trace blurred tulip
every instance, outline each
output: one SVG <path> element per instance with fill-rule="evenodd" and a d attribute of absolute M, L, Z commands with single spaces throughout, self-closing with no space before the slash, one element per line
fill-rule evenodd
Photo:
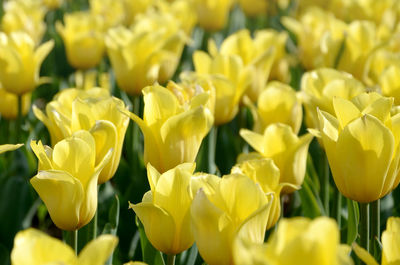
<path fill-rule="evenodd" d="M 261 188 L 265 194 L 273 194 L 273 198 L 267 225 L 266 229 L 269 229 L 273 227 L 279 219 L 281 215 L 281 208 L 280 195 L 281 191 L 284 186 L 290 186 L 294 189 L 299 189 L 299 187 L 293 185 L 288 183 L 279 183 L 280 175 L 280 170 L 275 164 L 272 159 L 263 158 L 257 159 L 249 160 L 242 162 L 236 165 L 232 168 L 231 173 L 236 173 L 245 175 L 251 179 L 256 183 L 260 185 Z"/>
<path fill-rule="evenodd" d="M 265 128 L 272 123 L 283 123 L 289 125 L 297 135 L 301 126 L 303 116 L 302 105 L 298 95 L 295 90 L 286 84 L 275 81 L 269 83 L 265 89 L 260 94 L 257 101 L 257 107 L 250 102 L 249 103 L 253 115 L 254 123 L 253 131 L 260 133 L 264 132 Z"/>
<path fill-rule="evenodd" d="M 134 210 L 136 214 L 143 224 L 145 229 L 146 235 L 153 246 L 160 251 L 167 254 L 178 254 L 189 248 L 194 242 L 194 238 L 191 230 L 190 207 L 193 198 L 189 192 L 191 179 L 195 168 L 195 163 L 189 163 L 181 164 L 161 174 L 149 163 L 147 166 L 147 174 L 151 190 L 144 195 L 142 202 L 134 205 L 130 204 L 130 208 Z"/>
<path fill-rule="evenodd" d="M 228 265 L 233 264 L 233 244 L 235 237 L 240 236 L 249 242 L 261 244 L 263 242 L 265 232 L 269 218 L 271 203 L 275 198 L 267 197 L 259 186 L 246 176 L 241 174 L 231 174 L 221 178 L 212 175 L 198 176 L 204 179 L 202 185 L 191 187 L 198 189 L 191 206 L 191 213 L 194 237 L 200 254 L 204 261 L 210 265 Z"/>
<path fill-rule="evenodd" d="M 36 48 L 35 49 L 35 44 L 31 38 L 26 33 L 20 32 L 12 33 L 8 36 L 0 31 L 0 82 L 3 88 L 8 92 L 20 95 L 31 92 L 44 80 L 39 77 L 40 68 L 43 61 L 54 46 L 54 41 L 52 40 L 45 43 Z"/>
<path fill-rule="evenodd" d="M 250 83 L 250 70 L 244 66 L 241 58 L 237 55 L 224 55 L 218 54 L 212 58 L 210 55 L 202 51 L 196 51 L 193 56 L 193 60 L 196 72 L 191 78 L 196 79 L 200 79 L 202 83 L 206 83 L 205 79 L 215 90 L 215 109 L 214 116 L 216 125 L 227 123 L 233 119 L 238 112 L 240 99 Z M 191 74 L 187 73 L 185 74 L 189 76 Z"/>
<path fill-rule="evenodd" d="M 72 248 L 56 238 L 51 237 L 37 229 L 31 228 L 18 232 L 14 240 L 14 246 L 11 255 L 11 261 L 12 265 L 40 265 L 45 264 L 82 265 L 104 265 L 107 260 L 110 256 L 118 243 L 117 237 L 110 235 L 101 235 L 94 240 L 90 242 L 83 248 L 78 257 L 75 254 Z"/>
<path fill-rule="evenodd" d="M 60 8 L 61 6 L 64 2 L 64 0 L 43 0 L 43 3 L 48 9 L 53 10 Z"/>
<path fill-rule="evenodd" d="M 90 12 L 92 13 L 93 17 L 100 16 L 104 22 L 105 29 L 107 29 L 120 25 L 125 21 L 125 17 L 124 2 L 123 0 L 89 0 L 90 8 Z"/>
<path fill-rule="evenodd" d="M 237 237 L 234 244 L 235 264 L 246 265 L 252 265 L 256 264 L 263 265 L 288 265 L 292 264 L 305 265 L 352 265 L 353 261 L 349 255 L 351 250 L 349 246 L 345 245 L 340 245 L 340 231 L 335 221 L 326 217 L 318 217 L 313 220 L 308 219 L 304 217 L 294 217 L 296 218 L 284 219 L 278 223 L 278 227 L 274 234 L 270 237 L 267 243 L 261 244 L 254 244 L 243 238 Z"/>
<path fill-rule="evenodd" d="M 127 113 L 139 126 L 144 136 L 144 159 L 146 164 L 150 163 L 161 173 L 173 168 L 180 164 L 187 162 L 194 162 L 202 141 L 209 131 L 213 123 L 213 117 L 209 109 L 205 107 L 209 98 L 207 94 L 203 93 L 198 95 L 192 99 L 189 105 L 181 105 L 178 99 L 172 92 L 165 88 L 158 85 L 147 87 L 143 89 L 144 101 L 144 116 L 143 120 L 132 113 Z"/>
<path fill-rule="evenodd" d="M 139 95 L 145 86 L 152 85 L 157 81 L 162 84 L 168 81 L 174 73 L 179 62 L 182 51 L 187 38 L 183 31 L 180 28 L 178 21 L 170 14 L 164 14 L 148 13 L 146 17 L 141 17 L 132 27 L 132 31 L 123 27 L 117 27 L 109 30 L 105 40 L 109 57 L 116 76 L 117 83 L 120 88 L 131 95 Z"/>
<path fill-rule="evenodd" d="M 195 8 L 191 2 L 186 0 L 174 0 L 173 2 L 169 3 L 162 1 L 158 1 L 156 7 L 163 12 L 169 13 L 173 16 L 179 21 L 180 27 L 189 36 L 191 36 L 192 30 L 196 26 L 197 20 L 197 16 Z"/>
<path fill-rule="evenodd" d="M 318 128 L 318 119 L 317 108 L 330 114 L 334 114 L 334 108 L 332 102 L 333 98 L 337 97 L 338 98 L 350 99 L 366 91 L 366 89 L 363 84 L 355 79 L 349 74 L 332 69 L 326 68 L 322 68 L 314 71 L 308 72 L 303 75 L 301 83 L 301 96 L 305 108 L 306 114 L 305 120 L 308 128 Z"/>
<path fill-rule="evenodd" d="M 228 20 L 229 14 L 230 9 L 233 3 L 233 0 L 220 0 L 216 1 L 212 0 L 194 0 L 194 5 L 195 5 L 198 18 L 199 26 L 208 31 L 218 31 L 223 29 L 226 25 Z"/>
<path fill-rule="evenodd" d="M 125 16 L 125 24 L 129 26 L 130 25 L 134 22 L 136 15 L 147 12 L 145 11 L 154 4 L 155 0 L 122 0 L 124 6 Z"/>
<path fill-rule="evenodd" d="M 67 57 L 69 64 L 75 68 L 82 69 L 88 69 L 97 66 L 100 62 L 103 56 L 105 50 L 104 39 L 104 31 L 105 27 L 103 19 L 99 16 L 94 16 L 87 12 L 77 12 L 73 13 L 64 14 L 64 26 L 58 21 L 56 24 L 56 28 L 63 40 L 65 47 Z"/>
<path fill-rule="evenodd" d="M 244 12 L 246 16 L 250 17 L 254 17 L 260 15 L 265 15 L 267 14 L 268 6 L 275 3 L 272 2 L 274 1 L 264 0 L 240 0 L 238 1 L 239 3 L 241 8 Z"/>
<path fill-rule="evenodd" d="M 55 100 L 47 104 L 46 109 L 46 115 L 34 105 L 33 110 L 37 118 L 43 122 L 49 131 L 53 145 L 77 131 L 82 130 L 92 131 L 96 147 L 96 163 L 102 160 L 109 148 L 113 148 L 113 153 L 110 161 L 101 172 L 99 176 L 99 185 L 113 177 L 118 167 L 125 135 L 129 122 L 129 118 L 121 112 L 127 108 L 122 100 L 110 96 L 108 91 L 100 88 L 93 89 L 84 91 L 75 89 L 70 89 L 64 90 L 55 96 Z"/>
<path fill-rule="evenodd" d="M 353 200 L 364 203 L 371 202 L 383 197 L 397 186 L 400 180 L 398 174 L 399 155 L 398 148 L 399 144 L 400 114 L 391 117 L 390 113 L 394 99 L 383 97 L 376 93 L 364 93 L 350 100 L 339 98 L 333 98 L 335 116 L 323 111 L 318 110 L 319 120 L 319 129 L 328 159 L 334 180 L 340 192 L 345 196 Z"/>
<path fill-rule="evenodd" d="M 231 35 L 224 40 L 219 51 L 223 56 L 229 56 L 238 55 L 241 59 L 245 68 L 247 68 L 249 81 L 248 87 L 246 87 L 246 93 L 254 103 L 257 99 L 259 94 L 265 86 L 275 57 L 275 50 L 273 46 L 270 47 L 261 45 L 260 39 L 252 39 L 249 32 L 246 28 L 245 30 L 241 30 Z M 209 47 L 210 52 L 214 57 L 218 56 L 218 53 L 215 42 L 211 41 Z M 256 35 L 260 37 L 260 34 Z"/>
<path fill-rule="evenodd" d="M 280 170 L 280 183 L 289 183 L 295 186 L 301 186 L 305 176 L 306 164 L 309 145 L 313 137 L 312 135 L 308 133 L 300 137 L 295 134 L 290 126 L 280 123 L 269 125 L 265 130 L 263 135 L 249 130 L 243 129 L 240 130 L 240 134 L 250 146 L 254 148 L 258 152 L 260 157 L 271 158 Z M 244 154 L 239 157 L 239 162 L 245 161 L 250 157 L 255 157 L 251 152 L 250 154 Z M 282 190 L 283 193 L 292 193 L 295 189 L 290 186 L 285 186 Z"/>
<path fill-rule="evenodd" d="M 31 0 L 13 0 L 4 2 L 4 14 L 1 21 L 1 28 L 6 34 L 10 34 L 14 32 L 24 32 L 28 34 L 34 42 L 35 47 L 41 43 L 44 34 L 46 30 L 46 23 L 44 22 L 44 18 L 46 13 L 46 9 L 41 3 L 41 1 Z"/>
<path fill-rule="evenodd" d="M 63 140 L 56 144 L 53 149 L 47 146 L 43 146 L 41 142 L 31 141 L 31 147 L 39 161 L 38 170 L 38 174 L 31 179 L 30 182 L 45 204 L 47 208 L 51 218 L 56 226 L 64 230 L 77 230 L 90 222 L 94 215 L 97 209 L 97 187 L 99 174 L 111 159 L 112 149 L 107 150 L 107 153 L 101 161 L 96 162 L 96 150 L 95 139 L 91 133 L 82 130 Z"/>
<path fill-rule="evenodd" d="M 1 117 L 12 120 L 16 119 L 18 116 L 18 96 L 12 93 L 10 93 L 1 88 L 0 89 L 0 111 Z M 22 95 L 22 113 L 20 113 L 24 116 L 29 112 L 31 104 L 31 93 L 27 93 L 27 94 Z"/>

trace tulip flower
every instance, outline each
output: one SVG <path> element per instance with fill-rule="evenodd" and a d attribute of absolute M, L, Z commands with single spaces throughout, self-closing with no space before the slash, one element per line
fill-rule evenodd
<path fill-rule="evenodd" d="M 96 150 L 96 162 L 101 161 L 109 148 L 113 148 L 114 152 L 110 161 L 101 172 L 99 176 L 99 185 L 113 177 L 118 167 L 122 150 L 122 146 L 127 128 L 129 124 L 129 118 L 120 111 L 126 109 L 122 100 L 110 96 L 108 91 L 100 88 L 93 89 L 84 91 L 75 89 L 70 89 L 64 90 L 57 95 L 54 100 L 46 106 L 46 115 L 34 105 L 33 110 L 37 118 L 42 121 L 49 130 L 53 145 L 77 131 L 82 130 L 92 131 L 95 140 Z"/>
<path fill-rule="evenodd" d="M 154 5 L 155 0 L 123 0 L 124 9 L 125 13 L 125 22 L 124 24 L 128 26 L 134 23 L 135 17 L 139 14 L 145 13 L 147 9 Z"/>
<path fill-rule="evenodd" d="M 107 29 L 120 25 L 125 20 L 125 16 L 124 3 L 120 0 L 116 1 L 112 0 L 89 0 L 91 14 L 95 17 L 100 16 L 104 22 L 104 27 Z"/>
<path fill-rule="evenodd" d="M 64 0 L 43 0 L 43 3 L 48 9 L 53 10 L 60 8 L 60 7 L 64 2 Z"/>
<path fill-rule="evenodd" d="M 272 228 L 281 216 L 281 210 L 280 195 L 282 188 L 286 186 L 290 186 L 294 189 L 299 189 L 299 187 L 293 185 L 288 183 L 279 183 L 280 175 L 280 170 L 275 164 L 272 159 L 262 158 L 258 159 L 249 160 L 242 162 L 236 165 L 232 168 L 231 173 L 237 173 L 245 175 L 251 179 L 256 183 L 259 184 L 264 193 L 269 194 L 273 194 L 273 198 L 272 202 L 268 221 L 267 225 L 267 229 Z"/>
<path fill-rule="evenodd" d="M 386 230 L 382 234 L 381 243 L 382 241 L 382 256 L 381 265 L 389 265 L 398 264 L 400 261 L 400 253 L 399 249 L 400 241 L 400 218 L 396 217 L 389 217 L 388 221 L 387 219 Z M 355 242 L 353 245 L 353 249 L 356 254 L 365 264 L 370 265 L 378 265 L 374 258 L 365 250 L 359 246 Z"/>
<path fill-rule="evenodd" d="M 208 98 L 207 94 L 200 94 L 191 100 L 190 105 L 181 105 L 178 99 L 172 92 L 165 88 L 158 85 L 147 87 L 143 89 L 144 101 L 144 116 L 143 120 L 134 114 L 126 112 L 139 126 L 144 136 L 144 160 L 146 164 L 150 163 L 161 173 L 173 168 L 180 164 L 187 162 L 194 162 L 202 141 L 209 131 L 213 123 L 213 116 L 208 108 L 206 108 Z"/>
<path fill-rule="evenodd" d="M 280 170 L 280 183 L 289 183 L 295 186 L 300 186 L 303 182 L 305 175 L 308 148 L 313 136 L 308 133 L 300 137 L 295 134 L 290 126 L 280 123 L 269 125 L 265 130 L 263 135 L 246 129 L 241 129 L 240 134 L 250 146 L 254 148 L 258 153 L 243 154 L 239 158 L 239 162 L 246 160 L 253 157 L 260 157 L 271 158 Z M 283 193 L 292 193 L 295 189 L 291 186 L 285 186 L 282 190 Z"/>
<path fill-rule="evenodd" d="M 243 65 L 243 62 L 238 55 L 224 55 L 218 54 L 212 58 L 210 55 L 202 51 L 196 51 L 193 56 L 193 60 L 196 73 L 184 73 L 188 76 L 192 75 L 192 79 L 197 80 L 195 79 L 201 80 L 201 83 L 209 83 L 209 86 L 215 88 L 215 109 L 214 116 L 216 125 L 227 123 L 233 119 L 237 113 L 239 108 L 239 102 L 250 83 L 250 70 Z"/>
<path fill-rule="evenodd" d="M 30 182 L 45 204 L 47 208 L 51 218 L 56 226 L 64 230 L 76 230 L 82 227 L 91 221 L 97 209 L 97 186 L 99 174 L 107 164 L 111 158 L 112 149 L 107 150 L 107 154 L 96 164 L 96 151 L 95 138 L 87 131 L 82 130 L 75 133 L 71 136 L 57 143 L 52 150 L 49 146 L 43 146 L 41 142 L 31 141 L 31 147 L 39 161 L 38 170 L 38 174 L 31 179 Z M 94 131 L 99 133 L 100 129 Z"/>
<path fill-rule="evenodd" d="M 334 114 L 334 108 L 332 102 L 333 98 L 337 97 L 338 98 L 350 99 L 366 91 L 366 89 L 362 83 L 355 79 L 349 74 L 332 69 L 326 68 L 322 68 L 317 70 L 305 73 L 303 76 L 301 83 L 301 97 L 305 107 L 306 115 L 305 119 L 306 123 L 309 128 L 318 128 L 318 119 L 317 108 L 330 114 Z"/>
<path fill-rule="evenodd" d="M 16 119 L 18 116 L 18 96 L 12 93 L 10 93 L 1 88 L 0 89 L 0 111 L 1 117 L 12 120 Z M 31 104 L 31 93 L 27 93 L 22 96 L 22 113 L 20 113 L 24 116 L 29 112 Z"/>
<path fill-rule="evenodd" d="M 33 41 L 36 47 L 41 43 L 44 34 L 46 30 L 46 24 L 44 20 L 46 12 L 46 8 L 41 4 L 41 1 L 4 1 L 4 14 L 1 20 L 1 27 L 2 31 L 9 35 L 14 32 L 24 32 L 28 34 Z"/>
<path fill-rule="evenodd" d="M 189 163 L 181 164 L 161 174 L 149 163 L 147 166 L 147 174 L 151 190 L 144 194 L 142 202 L 134 205 L 130 203 L 130 208 L 134 210 L 136 214 L 143 224 L 145 229 L 146 235 L 153 246 L 164 253 L 174 255 L 182 252 L 190 247 L 194 242 L 194 238 L 191 231 L 190 208 L 193 197 L 189 191 L 191 179 L 195 168 L 195 163 Z"/>
<path fill-rule="evenodd" d="M 319 117 L 319 129 L 336 186 L 343 195 L 353 200 L 364 203 L 372 202 L 384 196 L 396 187 L 400 180 L 398 175 L 399 151 L 398 153 L 400 114 L 391 117 L 390 113 L 394 99 L 383 97 L 376 93 L 364 93 L 350 100 L 339 98 L 333 98 L 335 116 L 323 111 L 318 111 Z"/>
<path fill-rule="evenodd" d="M 170 14 L 149 13 L 142 17 L 129 29 L 122 27 L 116 27 L 108 31 L 105 40 L 109 57 L 116 76 L 116 80 L 119 87 L 131 95 L 139 95 L 145 86 L 153 85 L 157 81 L 162 84 L 168 81 L 174 73 L 179 62 L 182 51 L 187 38 L 180 26 L 179 21 Z"/>
<path fill-rule="evenodd" d="M 400 61 L 399 59 L 398 64 L 394 64 L 387 67 L 381 74 L 379 78 L 379 82 L 382 92 L 383 95 L 388 97 L 392 97 L 394 98 L 394 102 L 396 105 L 400 105 L 400 85 L 399 81 L 400 69 Z"/>
<path fill-rule="evenodd" d="M 53 264 L 76 265 L 104 265 L 107 260 L 112 253 L 118 242 L 118 238 L 112 235 L 102 235 L 87 244 L 77 256 L 72 248 L 56 238 L 51 237 L 37 229 L 30 228 L 25 230 L 18 232 L 14 240 L 14 246 L 11 255 L 11 261 L 12 265 L 32 265 Z"/>
<path fill-rule="evenodd" d="M 205 262 L 210 265 L 226 265 L 233 264 L 233 244 L 235 237 L 240 236 L 253 243 L 261 244 L 264 240 L 264 236 L 268 221 L 271 203 L 275 198 L 267 197 L 260 187 L 247 176 L 240 174 L 231 174 L 221 178 L 212 175 L 198 176 L 203 179 L 203 185 L 193 185 L 193 187 L 198 189 L 191 206 L 191 212 L 194 236 L 199 253 Z"/>
<path fill-rule="evenodd" d="M 21 32 L 16 32 L 12 33 L 8 36 L 4 33 L 0 32 L 0 82 L 3 88 L 8 92 L 18 95 L 22 95 L 33 91 L 37 85 L 39 85 L 44 80 L 39 78 L 40 66 L 45 58 L 54 46 L 54 41 L 52 40 L 45 43 L 36 48 L 35 49 L 35 44 L 31 37 L 25 33 Z"/>
<path fill-rule="evenodd" d="M 249 0 L 251 1 L 245 0 L 239 0 L 239 3 L 241 8 L 244 12 L 246 16 L 250 17 L 254 17 L 260 15 L 265 15 L 267 14 L 267 10 L 269 5 L 269 1 L 267 0 Z"/>
<path fill-rule="evenodd" d="M 104 20 L 99 16 L 94 16 L 87 12 L 76 12 L 74 13 L 65 14 L 64 19 L 64 26 L 58 20 L 55 27 L 63 40 L 65 47 L 68 62 L 72 66 L 79 69 L 88 69 L 94 67 L 99 64 L 103 56 L 105 50 L 104 39 Z"/>
<path fill-rule="evenodd" d="M 313 220 L 303 217 L 293 217 L 295 218 L 285 219 L 279 222 L 277 230 L 269 239 L 267 243 L 261 244 L 254 244 L 243 238 L 237 237 L 234 244 L 235 256 L 235 264 L 248 265 L 256 264 L 265 265 L 287 265 L 291 264 L 308 265 L 329 265 L 333 264 L 344 265 L 352 265 L 353 261 L 349 255 L 351 248 L 346 245 L 340 245 L 340 232 L 336 223 L 334 220 L 326 217 L 319 217 Z"/>
<path fill-rule="evenodd" d="M 241 30 L 231 35 L 223 41 L 219 53 L 225 56 L 238 55 L 241 59 L 248 73 L 250 81 L 245 93 L 254 101 L 256 101 L 260 93 L 264 88 L 267 82 L 268 78 L 275 56 L 275 48 L 272 46 L 269 47 L 264 45 L 266 43 L 261 39 L 252 39 L 248 30 Z M 215 42 L 210 41 L 209 50 L 213 57 L 218 56 L 218 51 Z M 257 37 L 262 36 L 259 33 Z"/>
<path fill-rule="evenodd" d="M 222 30 L 225 26 L 227 22 L 229 16 L 229 12 L 232 5 L 234 1 L 230 0 L 222 0 L 218 1 L 208 0 L 195 0 L 194 3 L 196 10 L 200 27 L 201 27 L 207 31 L 217 31 Z"/>
<path fill-rule="evenodd" d="M 257 101 L 257 107 L 250 102 L 248 102 L 253 115 L 254 123 L 253 131 L 260 133 L 264 132 L 265 128 L 269 125 L 275 123 L 283 123 L 289 125 L 297 135 L 301 126 L 303 114 L 301 102 L 298 93 L 288 85 L 275 81 L 269 83 L 265 89 L 260 94 Z"/>

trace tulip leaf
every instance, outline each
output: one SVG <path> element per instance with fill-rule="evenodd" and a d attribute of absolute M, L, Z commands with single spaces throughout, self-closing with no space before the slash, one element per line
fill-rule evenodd
<path fill-rule="evenodd" d="M 116 235 L 119 222 L 119 214 L 120 206 L 118 196 L 115 195 L 114 200 L 110 208 L 109 213 L 109 221 L 104 227 L 102 234 L 109 234 Z M 108 259 L 106 263 L 107 265 L 111 265 L 113 260 L 113 255 L 111 255 L 109 259 Z"/>
<path fill-rule="evenodd" d="M 320 199 L 319 199 L 318 195 L 313 192 L 312 187 L 312 181 L 308 175 L 307 173 L 303 184 L 301 189 L 298 192 L 300 196 L 301 200 L 302 209 L 305 216 L 309 217 L 314 218 L 318 216 L 325 215 L 325 212 Z"/>
<path fill-rule="evenodd" d="M 180 257 L 179 264 L 191 265 L 195 265 L 198 254 L 198 250 L 196 245 L 195 243 L 192 247 L 180 254 Z"/>
<path fill-rule="evenodd" d="M 357 202 L 347 199 L 348 216 L 347 229 L 347 244 L 350 245 L 353 243 L 357 236 L 358 231 L 359 217 L 359 211 Z"/>
<path fill-rule="evenodd" d="M 142 256 L 143 262 L 147 263 L 148 264 L 160 265 L 164 265 L 163 257 L 162 256 L 161 252 L 157 250 L 152 246 L 147 237 L 145 233 L 143 224 L 140 221 L 136 216 L 136 223 L 138 227 L 140 234 L 140 239 L 142 251 Z"/>

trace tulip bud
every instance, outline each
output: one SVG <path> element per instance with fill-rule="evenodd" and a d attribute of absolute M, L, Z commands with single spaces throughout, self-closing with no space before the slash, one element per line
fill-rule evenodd
<path fill-rule="evenodd" d="M 10 93 L 1 88 L 0 89 L 0 111 L 1 117 L 12 120 L 16 119 L 18 116 L 18 96 L 12 93 Z M 31 93 L 27 93 L 23 95 L 22 96 L 22 113 L 20 113 L 24 116 L 29 112 L 31 104 Z"/>
<path fill-rule="evenodd" d="M 195 0 L 194 2 L 196 9 L 200 27 L 201 27 L 207 31 L 218 31 L 224 28 L 227 22 L 229 16 L 229 12 L 232 5 L 234 1 L 230 0 L 221 0 L 217 1 L 203 0 Z"/>

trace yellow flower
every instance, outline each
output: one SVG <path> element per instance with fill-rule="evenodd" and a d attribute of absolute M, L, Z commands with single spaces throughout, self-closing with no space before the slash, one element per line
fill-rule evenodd
<path fill-rule="evenodd" d="M 4 9 L 5 13 L 1 21 L 1 28 L 5 33 L 10 34 L 13 32 L 25 32 L 31 37 L 35 44 L 35 46 L 39 45 L 41 42 L 44 34 L 46 30 L 46 25 L 44 19 L 46 12 L 46 8 L 42 7 L 41 1 L 29 0 L 15 0 L 11 1 L 4 1 Z"/>
<path fill-rule="evenodd" d="M 194 236 L 200 255 L 207 264 L 212 265 L 228 265 L 233 264 L 233 244 L 235 237 L 240 236 L 251 242 L 260 244 L 264 241 L 264 236 L 268 221 L 271 203 L 274 198 L 267 197 L 259 186 L 246 176 L 241 174 L 226 175 L 222 178 L 212 175 L 198 176 L 200 183 L 192 188 L 194 192 L 198 189 L 191 206 L 191 212 Z"/>
<path fill-rule="evenodd" d="M 64 26 L 58 20 L 55 27 L 61 36 L 65 45 L 66 53 L 69 64 L 74 67 L 80 69 L 88 69 L 97 66 L 102 58 L 105 50 L 104 39 L 104 20 L 99 16 L 94 16 L 87 12 L 76 12 L 74 13 L 64 14 Z"/>
<path fill-rule="evenodd" d="M 263 135 L 249 130 L 243 129 L 240 130 L 240 135 L 258 152 L 260 157 L 271 158 L 280 170 L 280 183 L 289 183 L 295 186 L 300 186 L 303 182 L 305 175 L 308 148 L 313 136 L 308 133 L 300 137 L 295 134 L 290 126 L 280 123 L 269 125 L 265 130 Z M 255 157 L 251 153 L 247 155 L 245 153 L 239 157 L 239 161 L 248 160 L 248 157 Z M 282 192 L 287 193 L 293 192 L 295 188 L 287 186 L 282 188 Z"/>
<path fill-rule="evenodd" d="M 12 33 L 8 36 L 0 31 L 0 82 L 3 88 L 8 92 L 20 95 L 31 92 L 43 81 L 39 77 L 40 66 L 45 58 L 54 46 L 54 41 L 52 40 L 45 43 L 36 48 L 35 49 L 35 44 L 31 38 L 26 33 L 20 32 Z"/>
<path fill-rule="evenodd" d="M 309 128 L 318 128 L 318 119 L 317 108 L 330 114 L 334 114 L 334 108 L 332 102 L 333 98 L 337 97 L 338 98 L 350 99 L 366 91 L 366 90 L 362 83 L 355 79 L 349 74 L 332 69 L 326 68 L 322 68 L 304 74 L 301 83 L 301 95 L 304 105 L 306 113 L 306 117 L 305 119 L 306 123 Z"/>
<path fill-rule="evenodd" d="M 75 254 L 72 248 L 59 240 L 51 237 L 44 233 L 34 228 L 28 228 L 28 229 L 18 232 L 14 240 L 14 246 L 11 255 L 11 261 L 12 265 L 33 265 L 52 264 L 75 265 L 104 265 L 107 260 L 112 253 L 118 242 L 118 238 L 112 235 L 102 235 L 90 242 L 83 248 L 78 257 Z"/>
<path fill-rule="evenodd" d="M 391 117 L 390 113 L 394 99 L 383 97 L 376 93 L 364 93 L 350 100 L 339 98 L 333 98 L 335 116 L 323 111 L 318 111 L 320 132 L 335 183 L 342 194 L 350 199 L 365 203 L 374 201 L 384 196 L 396 187 L 399 183 L 398 170 L 399 155 L 398 148 L 399 144 L 400 114 Z"/>
<path fill-rule="evenodd" d="M 144 136 L 144 159 L 146 164 L 151 163 L 158 171 L 162 173 L 184 162 L 194 162 L 201 143 L 203 139 L 210 130 L 213 123 L 213 117 L 209 109 L 205 107 L 207 105 L 208 95 L 204 93 L 200 94 L 191 100 L 190 104 L 185 106 L 180 104 L 178 99 L 172 92 L 165 88 L 158 85 L 147 87 L 143 89 L 144 99 L 144 116 L 143 120 L 132 113 L 127 114 L 139 125 Z"/>
<path fill-rule="evenodd" d="M 10 93 L 6 91 L 0 87 L 0 111 L 1 117 L 3 117 L 7 119 L 16 119 L 18 115 L 18 96 L 12 93 Z M 31 93 L 27 93 L 22 96 L 22 115 L 26 115 L 29 111 L 31 104 Z"/>
<path fill-rule="evenodd" d="M 148 8 L 154 5 L 155 0 L 122 0 L 123 2 L 125 13 L 125 24 L 129 26 L 130 25 L 134 23 L 135 18 L 138 14 L 145 13 Z"/>
<path fill-rule="evenodd" d="M 64 0 L 43 0 L 43 4 L 49 9 L 54 9 L 52 10 L 56 9 L 61 8 L 59 7 L 63 4 Z"/>
<path fill-rule="evenodd" d="M 42 121 L 49 130 L 53 145 L 77 131 L 82 130 L 92 130 L 96 147 L 96 162 L 101 161 L 109 148 L 113 148 L 113 153 L 110 161 L 101 172 L 99 178 L 99 184 L 106 182 L 115 174 L 119 164 L 124 138 L 129 122 L 129 118 L 121 112 L 125 107 L 123 101 L 117 98 L 110 96 L 108 91 L 100 88 L 92 88 L 94 89 L 83 91 L 84 90 L 70 89 L 64 90 L 58 94 L 53 101 L 47 104 L 46 109 L 46 115 L 34 105 L 33 110 L 37 118 Z"/>
<path fill-rule="evenodd" d="M 199 26 L 208 31 L 217 31 L 222 30 L 225 26 L 227 22 L 229 16 L 229 12 L 233 2 L 232 0 L 221 0 L 217 1 L 211 0 L 194 0 L 194 5 L 195 5 L 198 18 Z"/>
<path fill-rule="evenodd" d="M 190 183 L 195 167 L 195 163 L 189 163 L 181 164 L 161 174 L 149 163 L 147 166 L 147 174 L 151 190 L 144 194 L 142 202 L 134 205 L 130 203 L 130 208 L 132 208 L 144 226 L 147 238 L 155 248 L 167 254 L 178 254 L 189 248 L 194 242 L 194 238 L 191 230 L 190 207 L 193 198 L 190 192 Z"/>
<path fill-rule="evenodd" d="M 248 17 L 253 17 L 264 14 L 265 15 L 267 14 L 268 6 L 275 3 L 268 3 L 273 1 L 263 0 L 239 0 L 239 3 L 241 8 Z"/>
<path fill-rule="evenodd" d="M 237 55 L 226 55 L 218 54 L 212 58 L 210 55 L 202 51 L 196 51 L 193 56 L 193 60 L 195 68 L 195 74 L 191 73 L 194 80 L 199 79 L 201 83 L 209 82 L 209 86 L 212 86 L 215 90 L 215 109 L 214 116 L 216 125 L 227 123 L 233 119 L 238 112 L 240 99 L 250 83 L 250 76 L 249 69 L 244 67 L 242 59 Z M 186 75 L 190 76 L 190 73 L 185 73 Z"/>
<path fill-rule="evenodd" d="M 296 134 L 299 132 L 301 126 L 303 114 L 302 107 L 299 97 L 295 90 L 286 84 L 275 81 L 269 83 L 265 89 L 260 94 L 257 101 L 257 107 L 250 102 L 249 103 L 253 116 L 254 122 L 254 131 L 260 133 L 264 132 L 265 128 L 272 123 L 278 123 L 278 122 L 286 124 L 290 126 Z"/>
<path fill-rule="evenodd" d="M 117 27 L 109 30 L 105 40 L 109 57 L 116 76 L 117 83 L 120 88 L 131 95 L 139 95 L 145 86 L 152 85 L 157 81 L 162 84 L 168 81 L 174 73 L 179 62 L 182 51 L 187 38 L 183 31 L 180 28 L 179 22 L 170 14 L 166 13 L 158 14 L 154 12 L 140 17 L 130 30 L 123 27 Z"/>
<path fill-rule="evenodd" d="M 271 46 L 261 45 L 266 43 L 264 42 L 262 34 L 257 34 L 258 39 L 252 39 L 249 30 L 245 29 L 246 30 L 241 30 L 231 35 L 223 41 L 219 53 L 226 56 L 238 55 L 241 59 L 245 68 L 247 68 L 248 76 L 250 80 L 248 85 L 246 88 L 246 93 L 254 103 L 257 99 L 259 94 L 264 88 L 267 82 L 268 78 L 275 56 L 275 47 Z M 218 51 L 215 42 L 210 41 L 209 50 L 214 57 L 218 56 Z"/>
<path fill-rule="evenodd" d="M 288 183 L 279 183 L 280 175 L 280 170 L 275 164 L 272 159 L 264 158 L 259 159 L 254 159 L 245 161 L 240 163 L 236 165 L 232 168 L 231 173 L 237 173 L 245 175 L 251 179 L 256 183 L 259 184 L 264 193 L 269 194 L 273 194 L 273 198 L 268 221 L 267 225 L 267 229 L 273 227 L 278 220 L 281 214 L 280 194 L 283 187 L 286 186 L 290 186 L 295 189 L 299 189 L 299 187 L 293 185 Z"/>
<path fill-rule="evenodd" d="M 125 13 L 123 0 L 89 0 L 90 7 L 90 11 L 94 17 L 98 16 L 102 17 L 104 23 L 104 27 L 107 29 L 120 25 L 125 19 Z"/>
<path fill-rule="evenodd" d="M 251 265 L 255 264 L 264 265 L 288 265 L 292 264 L 305 265 L 352 265 L 353 261 L 349 255 L 351 248 L 346 245 L 340 245 L 340 233 L 336 222 L 332 219 L 325 217 L 319 217 L 313 220 L 302 217 L 297 217 L 289 219 L 285 219 L 279 222 L 278 227 L 274 234 L 270 237 L 267 243 L 261 244 L 254 244 L 243 238 L 237 237 L 234 244 L 235 254 L 235 264 L 246 265 Z"/>
<path fill-rule="evenodd" d="M 382 241 L 382 258 L 381 265 L 392 265 L 400 263 L 400 253 L 399 249 L 400 243 L 400 218 L 396 217 L 390 217 L 387 221 L 386 230 L 382 234 L 381 243 Z M 370 254 L 365 250 L 359 246 L 355 242 L 353 245 L 353 249 L 358 257 L 364 262 L 368 265 L 379 265 Z"/>
<path fill-rule="evenodd" d="M 41 142 L 31 141 L 31 147 L 39 161 L 38 174 L 31 179 L 30 182 L 45 204 L 47 208 L 51 218 L 56 226 L 64 230 L 76 230 L 82 227 L 91 221 L 97 209 L 97 189 L 98 177 L 102 169 L 104 168 L 111 158 L 112 149 L 106 150 L 107 153 L 102 160 L 96 163 L 96 149 L 94 137 L 88 131 L 78 131 L 71 136 L 61 141 L 55 145 L 53 150 L 47 146 L 43 146 Z"/>

